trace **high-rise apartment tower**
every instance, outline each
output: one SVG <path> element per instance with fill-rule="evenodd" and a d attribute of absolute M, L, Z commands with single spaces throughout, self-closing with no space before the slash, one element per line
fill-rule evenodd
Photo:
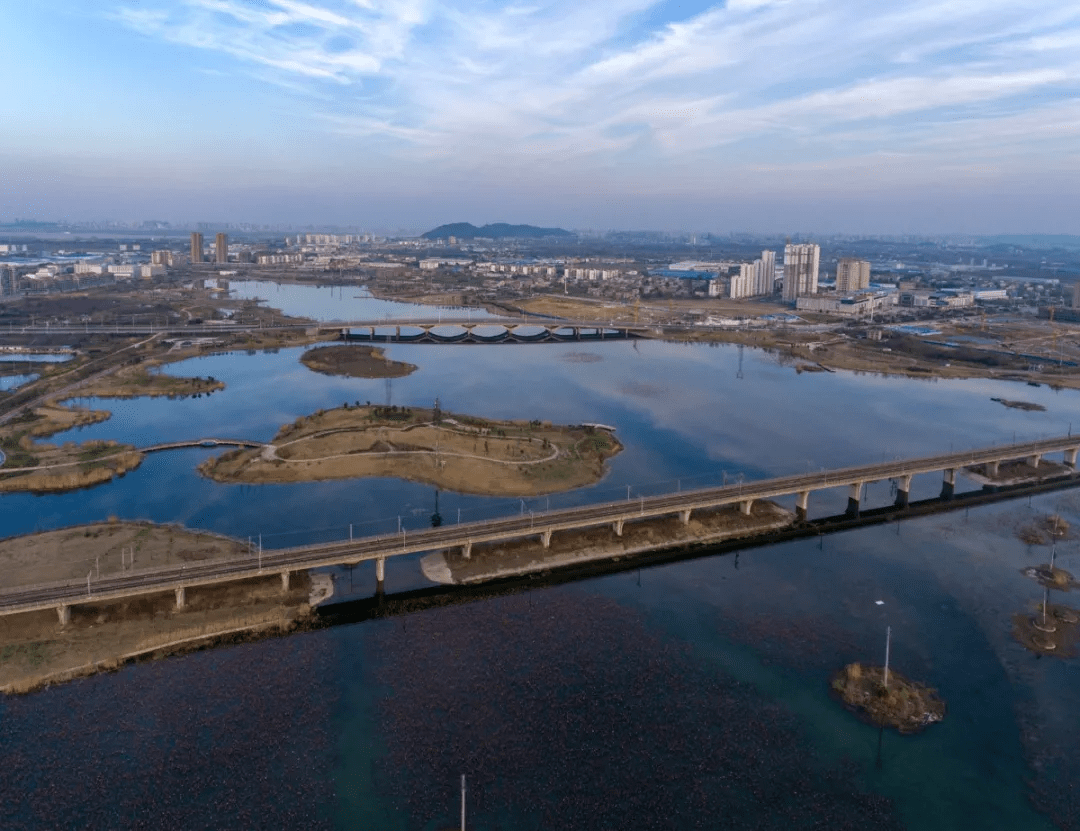
<path fill-rule="evenodd" d="M 190 255 L 190 259 L 192 263 L 199 263 L 203 262 L 203 237 L 201 233 L 197 232 L 192 232 L 191 236 Z"/>
<path fill-rule="evenodd" d="M 743 298 L 751 296 L 753 292 L 753 288 L 754 266 L 745 263 L 738 266 L 738 273 L 730 276 L 729 285 L 729 296 L 732 298 Z"/>
<path fill-rule="evenodd" d="M 775 251 L 763 249 L 761 258 L 753 262 L 753 295 L 765 295 L 772 294 L 773 290 L 775 270 Z"/>
<path fill-rule="evenodd" d="M 15 296 L 18 292 L 18 282 L 14 268 L 0 264 L 0 296 Z"/>
<path fill-rule="evenodd" d="M 228 238 L 226 233 L 219 233 L 216 235 L 215 258 L 215 263 L 228 263 Z"/>
<path fill-rule="evenodd" d="M 836 275 L 836 289 L 838 293 L 849 293 L 868 288 L 870 279 L 870 262 L 854 258 L 841 258 L 838 264 Z"/>
<path fill-rule="evenodd" d="M 785 248 L 783 287 L 783 301 L 794 302 L 798 297 L 816 293 L 818 286 L 820 247 L 815 244 L 789 244 Z"/>

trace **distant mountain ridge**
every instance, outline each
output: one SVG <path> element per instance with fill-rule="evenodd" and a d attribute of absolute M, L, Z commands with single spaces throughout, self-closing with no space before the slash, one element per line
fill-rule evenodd
<path fill-rule="evenodd" d="M 506 223 L 494 223 L 479 227 L 467 222 L 445 224 L 423 234 L 422 238 L 431 240 L 438 239 L 446 239 L 452 236 L 461 239 L 489 238 L 493 239 L 516 238 L 571 237 L 575 234 L 560 228 L 544 228 L 525 224 L 521 225 L 513 225 Z"/>

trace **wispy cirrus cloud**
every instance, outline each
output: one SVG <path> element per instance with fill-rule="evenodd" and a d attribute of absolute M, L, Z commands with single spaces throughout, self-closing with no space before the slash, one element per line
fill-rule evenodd
<path fill-rule="evenodd" d="M 719 144 L 759 132 L 848 125 L 853 119 L 888 119 L 923 111 L 1000 101 L 1008 115 L 1018 94 L 1041 90 L 1064 98 L 1080 93 L 1068 74 L 1076 72 L 1065 47 L 1080 35 L 1080 13 L 1063 10 L 1058 2 L 1035 0 L 1019 10 L 1013 2 L 917 0 L 876 9 L 848 0 L 736 0 L 681 19 L 658 20 L 643 30 L 638 19 L 659 6 L 649 0 L 629 0 L 597 5 L 551 0 L 503 6 L 469 0 L 439 5 L 422 0 L 393 2 L 342 0 L 184 0 L 180 4 L 123 6 L 114 12 L 124 24 L 144 34 L 235 59 L 238 69 L 255 65 L 316 83 L 331 82 L 343 86 L 331 123 L 354 134 L 396 125 L 399 139 L 427 144 L 441 137 L 454 154 L 470 142 L 481 147 L 503 144 L 508 136 L 543 134 L 548 142 L 587 147 L 590 135 L 598 150 L 608 150 L 613 128 L 654 131 L 662 148 Z M 700 135 L 681 142 L 674 132 L 693 129 Z M 1000 47 L 1015 44 L 1009 56 Z"/>
<path fill-rule="evenodd" d="M 267 170 L 286 157 L 313 176 L 323 169 L 386 181 L 443 182 L 448 191 L 464 182 L 611 193 L 677 192 L 702 195 L 798 185 L 809 191 L 826 177 L 884 189 L 908 182 L 946 182 L 974 158 L 987 169 L 1068 173 L 1076 163 L 1076 115 L 1080 102 L 1080 6 L 1053 0 L 908 0 L 870 5 L 863 0 L 737 0 L 679 3 L 668 0 L 327 0 L 107 0 L 89 12 L 74 0 L 48 0 L 109 19 L 117 48 L 108 58 L 123 63 L 123 42 L 136 40 L 168 65 L 160 84 L 180 89 L 174 100 L 187 107 L 196 95 L 182 88 L 185 78 L 218 116 L 244 109 L 225 136 L 189 119 L 190 143 L 216 158 Z M 100 138 L 101 152 L 147 127 L 133 110 L 128 128 Z M 140 142 L 146 153 L 186 151 L 179 126 L 158 145 Z"/>

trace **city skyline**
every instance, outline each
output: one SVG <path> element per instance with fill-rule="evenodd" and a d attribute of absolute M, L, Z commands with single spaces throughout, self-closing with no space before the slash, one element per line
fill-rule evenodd
<path fill-rule="evenodd" d="M 1077 233 L 1080 201 L 1079 11 L 1041 0 L 1019 7 L 991 0 L 963 5 L 917 0 L 878 10 L 845 0 L 731 0 L 726 5 L 623 0 L 597 9 L 550 0 L 529 7 L 341 0 L 194 0 L 77 4 L 69 0 L 0 11 L 0 67 L 19 81 L 0 116 L 0 222 L 19 217 L 45 220 L 147 217 L 425 229 L 449 221 L 511 221 L 579 228 L 637 228 L 829 233 Z"/>

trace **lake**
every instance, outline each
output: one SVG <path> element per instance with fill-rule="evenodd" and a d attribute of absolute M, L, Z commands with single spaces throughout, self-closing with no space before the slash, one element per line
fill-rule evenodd
<path fill-rule="evenodd" d="M 1043 596 L 1021 569 L 1049 559 L 1048 549 L 1019 542 L 1016 529 L 1050 511 L 1079 527 L 1080 497 L 1065 491 L 1024 500 L 691 561 L 409 615 L 167 659 L 0 702 L 0 737 L 7 764 L 0 786 L 8 828 L 177 825 L 187 828 L 288 827 L 438 829 L 456 825 L 460 774 L 468 776 L 470 829 L 625 828 L 1076 828 L 1080 692 L 1076 659 L 1039 658 L 1012 640 L 1011 619 Z M 112 419 L 52 439 L 112 438 L 141 445 L 210 435 L 268 440 L 286 421 L 348 400 L 429 407 L 437 396 L 446 411 L 484 416 L 611 424 L 625 447 L 601 483 L 568 493 L 522 500 L 461 495 L 395 479 L 256 486 L 215 484 L 197 475 L 196 464 L 218 451 L 198 448 L 148 456 L 139 469 L 112 483 L 76 494 L 0 496 L 0 522 L 7 535 L 118 516 L 176 522 L 283 546 L 391 530 L 426 526 L 437 507 L 446 523 L 684 489 L 742 476 L 745 480 L 1067 433 L 1080 419 L 1080 394 L 983 380 L 933 381 L 841 372 L 800 374 L 763 352 L 650 341 L 537 345 L 388 345 L 388 357 L 418 365 L 417 373 L 390 381 L 327 377 L 299 363 L 302 349 L 206 356 L 170 366 L 175 375 L 214 375 L 226 389 L 203 398 L 90 401 L 113 411 Z M 949 707 L 946 720 L 915 737 L 880 736 L 829 696 L 829 675 L 849 661 L 881 662 L 886 625 L 892 627 L 893 667 L 938 689 Z M 330 319 L 428 314 L 430 309 L 334 296 L 339 289 L 262 285 L 244 290 L 294 314 Z M 373 566 L 335 572 L 337 598 L 373 593 Z M 387 592 L 425 586 L 415 558 L 388 563 Z M 811 514 L 842 512 L 847 489 L 813 494 Z M 868 486 L 863 506 L 887 505 L 893 494 L 887 481 Z M 941 480 L 929 475 L 914 480 L 912 499 L 937 495 Z M 990 398 L 1022 398 L 1046 406 L 1045 413 L 1008 409 Z M 1058 565 L 1079 573 L 1076 542 L 1058 546 Z"/>

